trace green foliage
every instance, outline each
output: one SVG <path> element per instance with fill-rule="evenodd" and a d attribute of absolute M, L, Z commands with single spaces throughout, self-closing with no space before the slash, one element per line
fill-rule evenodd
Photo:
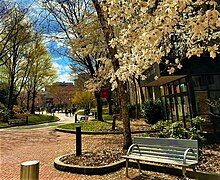
<path fill-rule="evenodd" d="M 0 121 L 7 122 L 7 121 L 9 118 L 11 114 L 11 111 L 9 110 L 0 102 Z"/>
<path fill-rule="evenodd" d="M 159 135 L 161 137 L 170 138 L 185 139 L 183 138 L 202 140 L 200 141 L 205 141 L 205 138 L 200 135 L 199 132 L 199 126 L 203 123 L 207 121 L 207 120 L 201 117 L 197 116 L 197 117 L 192 119 L 192 121 L 193 127 L 186 129 L 188 128 L 184 128 L 183 123 L 182 121 L 173 122 L 173 124 L 170 120 L 164 121 L 160 121 L 156 123 L 156 124 L 152 126 L 152 129 L 156 130 L 160 130 Z"/>
<path fill-rule="evenodd" d="M 121 110 L 120 106 L 118 106 L 114 104 L 113 103 L 112 109 L 114 114 L 119 114 Z"/>
<path fill-rule="evenodd" d="M 149 100 L 143 103 L 142 108 L 142 113 L 143 117 L 145 117 L 146 118 L 148 123 L 153 124 L 157 123 L 158 121 L 163 119 L 162 107 L 161 102 L 158 98 L 158 100 L 151 100 L 153 99 Z"/>
<path fill-rule="evenodd" d="M 78 107 L 87 108 L 91 106 L 94 101 L 94 97 L 92 93 L 88 91 L 75 91 L 74 94 L 74 98 L 73 96 L 72 103 L 74 104 Z"/>
<path fill-rule="evenodd" d="M 134 105 L 129 104 L 128 106 L 129 116 L 130 118 L 134 118 L 137 117 L 137 112 L 136 108 L 138 108 L 138 111 L 139 113 L 140 105 L 138 105 L 132 104 Z"/>
<path fill-rule="evenodd" d="M 210 114 L 216 117 L 220 118 L 220 98 L 216 98 L 218 99 L 211 100 L 207 100 L 209 105 L 212 107 L 212 112 L 211 110 Z"/>
<path fill-rule="evenodd" d="M 3 82 L 0 82 L 0 103 L 4 104 L 5 106 L 8 102 L 8 96 L 9 92 L 7 83 Z"/>

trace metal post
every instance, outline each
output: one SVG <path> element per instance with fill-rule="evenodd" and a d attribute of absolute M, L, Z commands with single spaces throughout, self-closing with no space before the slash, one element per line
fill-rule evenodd
<path fill-rule="evenodd" d="M 76 156 L 81 156 L 82 152 L 82 148 L 81 137 L 81 126 L 77 126 L 76 129 Z"/>
<path fill-rule="evenodd" d="M 29 161 L 21 163 L 21 169 L 20 180 L 39 180 L 39 161 L 35 160 L 31 161 Z"/>
<path fill-rule="evenodd" d="M 28 116 L 26 116 L 26 125 L 28 125 Z"/>
<path fill-rule="evenodd" d="M 75 114 L 75 124 L 77 121 L 77 114 Z"/>
<path fill-rule="evenodd" d="M 116 115 L 113 115 L 112 130 L 115 130 L 115 125 L 116 119 Z"/>

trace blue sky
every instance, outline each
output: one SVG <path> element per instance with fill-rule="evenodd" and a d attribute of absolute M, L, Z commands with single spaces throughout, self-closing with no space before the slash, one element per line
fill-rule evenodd
<path fill-rule="evenodd" d="M 53 57 L 52 61 L 54 68 L 56 68 L 58 72 L 58 77 L 57 81 L 62 82 L 73 82 L 73 78 L 71 78 L 69 64 L 70 66 L 70 59 L 66 57 L 61 55 L 62 54 L 66 54 L 64 53 L 68 50 L 67 48 L 62 46 L 59 42 L 51 40 L 51 38 L 45 36 L 47 36 L 54 34 L 58 36 L 62 36 L 63 34 L 59 32 L 58 34 L 57 31 L 60 31 L 59 27 L 55 22 L 51 23 L 52 16 L 47 16 L 49 12 L 43 11 L 42 12 L 42 7 L 39 5 L 38 0 L 12 0 L 17 3 L 19 7 L 29 7 L 29 11 L 31 11 L 27 14 L 29 15 L 30 21 L 35 21 L 33 20 L 39 19 L 35 28 L 38 31 L 42 34 L 45 35 L 44 39 L 43 40 L 48 50 L 51 57 Z M 46 19 L 44 18 L 47 17 Z"/>

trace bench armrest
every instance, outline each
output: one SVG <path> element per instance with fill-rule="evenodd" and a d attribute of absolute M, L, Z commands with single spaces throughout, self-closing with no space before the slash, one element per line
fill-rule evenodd
<path fill-rule="evenodd" d="M 141 156 L 141 153 L 138 145 L 136 144 L 132 144 L 129 148 L 127 152 L 127 156 L 129 156 L 131 153 L 134 147 L 137 147 L 140 154 Z"/>
<path fill-rule="evenodd" d="M 186 164 L 186 157 L 189 151 L 191 151 L 196 157 L 195 151 L 194 153 L 193 149 L 189 148 L 185 150 L 183 160 L 183 164 Z"/>

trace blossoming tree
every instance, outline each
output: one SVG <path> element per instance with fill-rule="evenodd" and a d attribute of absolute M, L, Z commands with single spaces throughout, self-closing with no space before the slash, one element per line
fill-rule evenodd
<path fill-rule="evenodd" d="M 215 58 L 217 53 L 219 53 L 220 21 L 219 4 L 218 0 L 142 0 L 106 0 L 100 1 L 96 0 L 92 0 L 94 5 L 103 30 L 106 42 L 108 46 L 108 58 L 101 59 L 105 65 L 99 74 L 109 78 L 112 83 L 113 88 L 118 88 L 120 93 L 123 124 L 124 126 L 124 149 L 128 148 L 131 143 L 130 123 L 128 117 L 125 91 L 124 86 L 124 82 L 134 76 L 138 79 L 139 75 L 142 79 L 146 78 L 143 73 L 155 63 L 164 63 L 167 67 L 167 71 L 171 74 L 178 69 L 182 68 L 181 60 L 195 56 L 200 56 L 205 53 L 209 53 L 210 57 Z M 169 58 L 171 55 L 176 58 Z"/>

